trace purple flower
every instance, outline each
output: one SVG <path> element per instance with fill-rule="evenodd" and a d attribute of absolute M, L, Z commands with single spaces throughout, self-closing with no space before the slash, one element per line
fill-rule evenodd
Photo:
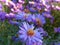
<path fill-rule="evenodd" d="M 41 1 L 39 0 L 34 0 L 34 2 L 38 2 L 37 3 Z"/>
<path fill-rule="evenodd" d="M 60 0 L 53 0 L 56 2 L 60 2 Z"/>
<path fill-rule="evenodd" d="M 6 19 L 10 20 L 15 18 L 15 14 L 11 13 L 7 14 L 6 14 L 5 18 L 6 16 Z"/>
<path fill-rule="evenodd" d="M 19 1 L 17 0 L 11 0 L 15 3 L 17 3 Z"/>
<path fill-rule="evenodd" d="M 48 33 L 45 31 L 44 30 L 42 27 L 39 27 L 40 30 L 38 31 L 43 33 L 43 36 L 48 36 Z"/>
<path fill-rule="evenodd" d="M 41 14 L 47 18 L 52 18 L 52 14 L 51 16 L 50 12 L 44 12 Z"/>
<path fill-rule="evenodd" d="M 56 28 L 54 28 L 54 32 L 55 32 L 58 33 L 56 32 L 60 33 L 60 27 Z"/>
<path fill-rule="evenodd" d="M 19 22 L 15 21 L 9 20 L 9 23 L 15 25 L 19 25 Z"/>
<path fill-rule="evenodd" d="M 7 1 L 5 0 L 0 0 L 0 1 L 5 2 Z"/>
<path fill-rule="evenodd" d="M 16 43 L 20 41 L 20 39 L 15 36 L 12 36 L 11 39 L 13 41 Z"/>
<path fill-rule="evenodd" d="M 35 13 L 39 11 L 32 7 L 30 8 L 29 9 L 31 13 Z"/>
<path fill-rule="evenodd" d="M 42 15 L 47 18 L 50 19 L 51 24 L 55 23 L 54 22 L 54 17 L 49 13 L 51 12 L 43 12 Z"/>
<path fill-rule="evenodd" d="M 44 26 L 42 25 L 46 23 L 45 17 L 39 14 L 35 14 L 37 15 L 32 15 L 32 22 L 33 22 L 38 26 Z"/>
<path fill-rule="evenodd" d="M 25 17 L 23 17 L 27 14 L 24 12 L 19 12 L 15 17 L 16 20 L 25 20 Z"/>
<path fill-rule="evenodd" d="M 32 14 L 28 13 L 28 14 L 24 12 L 21 12 L 19 13 L 15 16 L 16 21 L 17 20 L 19 20 L 31 22 L 32 20 L 31 21 L 32 16 L 31 18 Z"/>
<path fill-rule="evenodd" d="M 0 20 L 3 21 L 5 20 L 5 17 L 6 13 L 5 12 L 1 12 L 0 10 Z"/>
<path fill-rule="evenodd" d="M 39 11 L 43 9 L 44 9 L 44 5 L 42 3 L 41 5 L 37 5 L 36 7 L 38 11 L 39 9 Z"/>
<path fill-rule="evenodd" d="M 50 20 L 51 24 L 55 23 L 54 22 L 54 18 L 53 16 Z"/>
<path fill-rule="evenodd" d="M 24 22 L 23 24 L 24 25 L 20 27 L 19 25 L 19 27 L 20 29 L 18 33 L 18 38 L 19 36 L 20 40 L 26 43 L 26 45 L 42 45 L 43 41 L 42 42 L 43 37 L 42 36 L 44 35 L 40 34 L 43 32 L 38 32 L 39 29 L 33 29 L 36 28 L 32 25 L 34 24 L 30 25 L 29 24 Z"/>
<path fill-rule="evenodd" d="M 55 42 L 54 44 L 56 45 L 60 45 L 60 40 L 59 42 Z"/>
<path fill-rule="evenodd" d="M 32 15 L 34 14 L 28 14 L 27 18 L 26 19 L 27 22 L 32 22 Z"/>
<path fill-rule="evenodd" d="M 3 7 L 1 3 L 0 6 L 0 11 L 2 11 Z"/>
<path fill-rule="evenodd" d="M 24 7 L 22 3 L 17 3 L 17 9 L 18 7 L 20 11 L 23 11 L 24 9 Z"/>

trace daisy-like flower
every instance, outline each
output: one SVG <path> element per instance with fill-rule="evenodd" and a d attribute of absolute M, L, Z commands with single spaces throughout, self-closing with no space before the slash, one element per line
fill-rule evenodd
<path fill-rule="evenodd" d="M 27 14 L 24 12 L 19 12 L 15 17 L 16 20 L 25 20 L 24 16 Z"/>
<path fill-rule="evenodd" d="M 37 15 L 32 15 L 32 22 L 33 22 L 38 26 L 44 26 L 42 25 L 46 23 L 45 17 L 39 14 L 35 14 Z"/>
<path fill-rule="evenodd" d="M 50 12 L 44 12 L 41 14 L 47 18 L 50 18 L 51 20 L 52 16 L 50 13 Z"/>
<path fill-rule="evenodd" d="M 5 20 L 6 13 L 1 11 L 0 12 L 0 20 L 3 21 Z"/>
<path fill-rule="evenodd" d="M 15 14 L 11 13 L 5 15 L 6 19 L 10 20 L 15 18 Z"/>
<path fill-rule="evenodd" d="M 31 20 L 32 14 L 28 13 L 28 14 L 24 12 L 19 12 L 16 16 L 15 14 L 15 19 L 18 20 L 26 21 L 31 22 Z"/>
<path fill-rule="evenodd" d="M 27 22 L 32 22 L 32 14 L 27 14 L 26 19 Z"/>
<path fill-rule="evenodd" d="M 50 19 L 51 24 L 55 23 L 54 22 L 54 18 L 51 14 L 50 12 L 43 12 L 42 15 L 47 18 Z"/>
<path fill-rule="evenodd" d="M 41 29 L 34 29 L 33 23 L 32 25 L 28 25 L 30 24 L 24 22 L 23 25 L 24 26 L 19 27 L 20 29 L 18 33 L 18 35 L 19 39 L 25 43 L 27 44 L 25 45 L 42 45 L 43 41 L 42 42 L 43 36 L 42 32 L 37 31 Z"/>

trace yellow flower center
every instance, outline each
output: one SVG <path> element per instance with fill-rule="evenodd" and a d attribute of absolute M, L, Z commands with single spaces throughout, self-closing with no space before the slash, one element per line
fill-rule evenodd
<path fill-rule="evenodd" d="M 27 35 L 32 36 L 34 35 L 34 31 L 31 29 L 29 29 L 27 33 Z"/>
<path fill-rule="evenodd" d="M 41 25 L 42 24 L 40 20 L 37 18 L 36 17 L 36 21 L 37 25 Z"/>
<path fill-rule="evenodd" d="M 27 9 L 25 9 L 23 10 L 27 13 L 31 12 Z"/>

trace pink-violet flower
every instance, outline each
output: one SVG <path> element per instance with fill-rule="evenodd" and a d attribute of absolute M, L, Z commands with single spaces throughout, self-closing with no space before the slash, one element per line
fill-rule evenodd
<path fill-rule="evenodd" d="M 42 42 L 43 37 L 42 33 L 44 32 L 39 32 L 37 31 L 41 29 L 36 29 L 38 28 L 34 29 L 35 28 L 32 23 L 32 25 L 30 25 L 27 23 L 25 21 L 21 27 L 19 25 L 20 31 L 19 29 L 18 35 L 19 39 L 25 43 L 27 44 L 25 45 L 42 45 L 43 41 Z"/>

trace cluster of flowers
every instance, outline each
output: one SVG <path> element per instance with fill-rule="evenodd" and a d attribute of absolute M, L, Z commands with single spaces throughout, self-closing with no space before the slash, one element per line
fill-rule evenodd
<path fill-rule="evenodd" d="M 51 14 L 51 10 L 53 9 L 56 10 L 60 10 L 60 7 L 58 6 L 53 5 L 54 2 L 60 2 L 57 0 L 48 0 L 50 1 L 44 0 L 35 0 L 31 1 L 31 0 L 30 1 L 26 0 L 26 2 L 23 0 L 18 0 L 14 1 L 16 0 L 8 1 L 9 2 L 3 1 L 2 0 L 0 1 L 5 3 L 3 4 L 10 8 L 10 13 L 4 12 L 2 4 L 0 4 L 0 21 L 4 21 L 3 22 L 7 19 L 10 24 L 18 25 L 20 29 L 19 30 L 17 33 L 18 35 L 18 39 L 27 45 L 43 45 L 43 38 L 44 36 L 48 36 L 47 32 L 43 29 L 43 27 L 46 23 L 46 18 L 50 19 L 51 24 L 53 24 L 54 20 L 54 18 Z M 60 28 L 59 26 L 58 28 L 54 28 L 55 32 L 59 32 Z M 16 39 L 17 39 L 17 38 L 16 37 Z"/>

